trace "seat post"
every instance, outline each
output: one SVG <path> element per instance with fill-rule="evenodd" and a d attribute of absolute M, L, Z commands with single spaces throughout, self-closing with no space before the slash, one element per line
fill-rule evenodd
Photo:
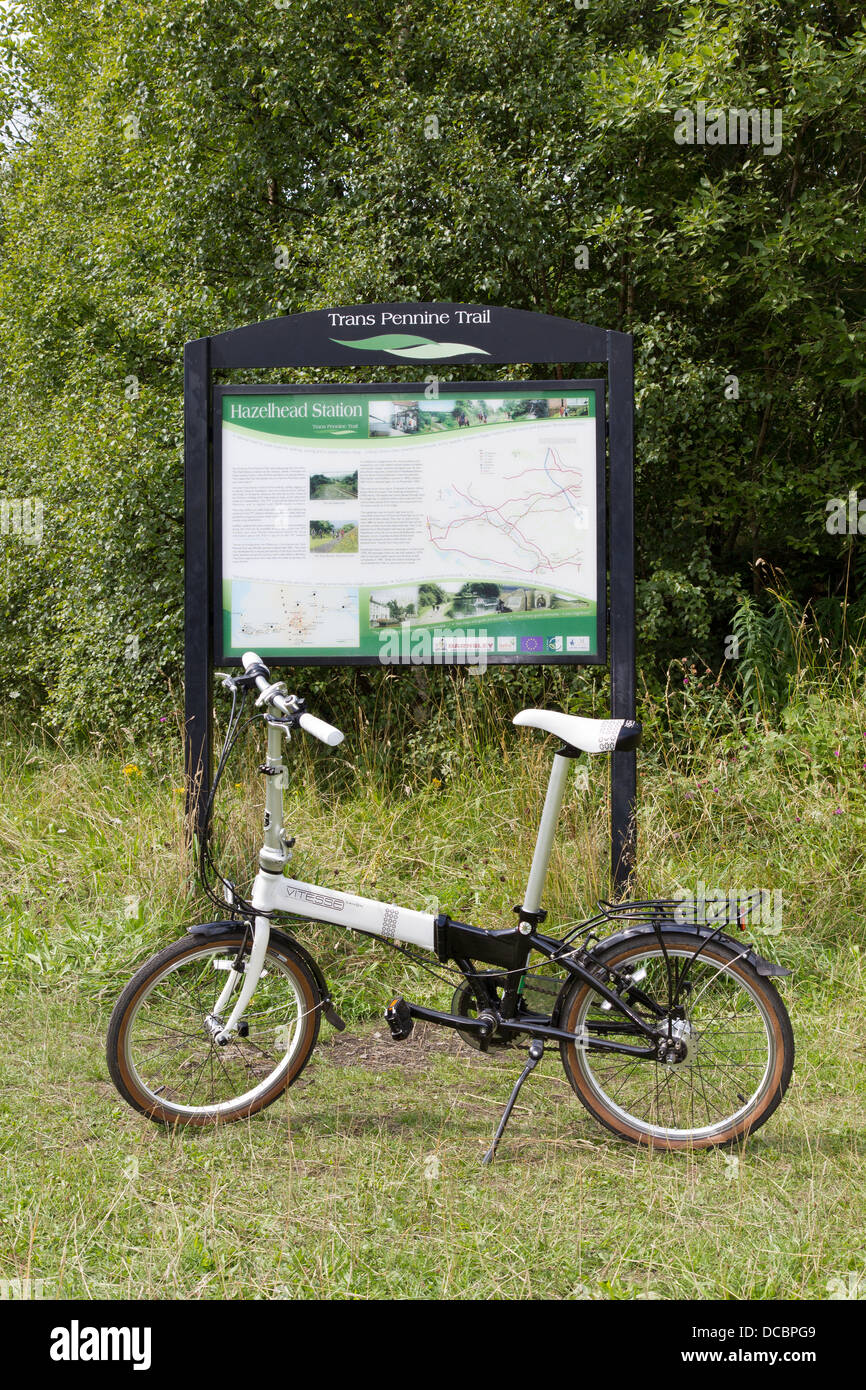
<path fill-rule="evenodd" d="M 559 815 L 574 749 L 564 749 L 554 755 L 550 777 L 522 908 L 524 912 L 535 915 L 539 910 Z"/>

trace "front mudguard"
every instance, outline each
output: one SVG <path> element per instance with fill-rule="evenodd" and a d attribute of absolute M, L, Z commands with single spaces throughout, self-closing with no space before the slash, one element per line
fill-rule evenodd
<path fill-rule="evenodd" d="M 270 929 L 270 940 L 298 954 L 311 971 L 319 988 L 322 999 L 322 1013 L 326 1020 L 338 1031 L 343 1031 L 346 1027 L 345 1023 L 335 1010 L 328 986 L 322 970 L 306 948 L 295 938 L 272 923 Z M 232 934 L 244 929 L 248 924 L 237 920 L 223 920 L 194 925 L 187 928 L 189 934 L 212 939 Z"/>

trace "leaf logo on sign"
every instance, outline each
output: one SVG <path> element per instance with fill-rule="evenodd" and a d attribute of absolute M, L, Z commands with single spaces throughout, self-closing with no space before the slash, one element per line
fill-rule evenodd
<path fill-rule="evenodd" d="M 456 343 L 441 343 L 416 335 L 394 334 L 383 334 L 362 339 L 350 340 L 330 339 L 337 344 L 365 350 L 381 351 L 393 356 L 405 358 L 414 358 L 429 361 L 466 353 L 474 353 L 485 356 L 490 354 L 476 346 Z"/>

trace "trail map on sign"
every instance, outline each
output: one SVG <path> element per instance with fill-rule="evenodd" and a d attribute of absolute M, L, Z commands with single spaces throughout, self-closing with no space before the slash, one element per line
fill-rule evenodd
<path fill-rule="evenodd" d="M 352 646 L 357 643 L 358 625 L 357 595 L 346 589 L 334 591 L 330 586 L 322 586 L 321 591 L 305 586 L 236 581 L 234 597 L 237 613 L 239 635 L 246 640 L 248 645 L 316 648 L 326 645 Z"/>
<path fill-rule="evenodd" d="M 597 422 L 595 390 L 523 390 L 477 397 L 465 394 L 428 398 L 392 387 L 384 395 L 225 390 L 221 397 L 221 510 L 224 655 L 234 656 L 251 647 L 271 656 L 374 658 L 386 648 L 429 639 L 433 651 L 481 651 L 507 660 L 561 653 L 591 658 L 597 654 Z"/>
<path fill-rule="evenodd" d="M 585 557 L 585 533 L 588 529 L 587 510 L 583 500 L 583 470 L 565 466 L 554 445 L 541 444 L 532 449 L 512 450 L 512 462 L 518 471 L 497 477 L 490 462 L 486 476 L 482 462 L 479 480 L 442 487 L 428 519 L 429 542 L 439 555 L 451 557 L 451 563 L 473 573 L 486 566 L 526 578 L 555 580 L 559 572 L 565 570 L 580 585 L 579 572 Z"/>

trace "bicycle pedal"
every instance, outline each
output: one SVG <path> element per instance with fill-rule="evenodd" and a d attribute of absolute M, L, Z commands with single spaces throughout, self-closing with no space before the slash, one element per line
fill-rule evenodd
<path fill-rule="evenodd" d="M 408 1003 L 401 997 L 395 997 L 386 1009 L 384 1017 L 388 1024 L 393 1040 L 404 1040 L 409 1037 L 414 1027 L 414 1023 Z"/>

